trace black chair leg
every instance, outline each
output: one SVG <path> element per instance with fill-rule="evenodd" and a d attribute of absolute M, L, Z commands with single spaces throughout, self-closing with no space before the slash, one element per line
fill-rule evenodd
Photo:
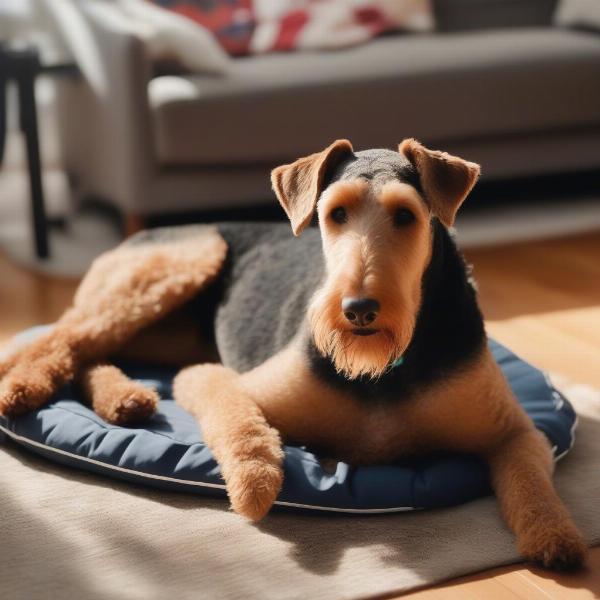
<path fill-rule="evenodd" d="M 7 115 L 6 117 L 7 109 L 7 102 L 6 93 L 7 83 L 6 78 L 0 71 L 0 167 L 3 161 L 5 148 Z"/>
<path fill-rule="evenodd" d="M 20 118 L 21 128 L 25 136 L 26 142 L 32 206 L 32 215 L 36 255 L 41 259 L 47 258 L 49 254 L 47 220 L 45 208 L 41 175 L 41 167 L 39 149 L 39 141 L 33 77 L 23 76 L 18 79 Z"/>

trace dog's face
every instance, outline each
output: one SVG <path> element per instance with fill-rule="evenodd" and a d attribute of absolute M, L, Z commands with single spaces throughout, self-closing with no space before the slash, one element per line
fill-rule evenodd
<path fill-rule="evenodd" d="M 456 211 L 474 184 L 479 174 L 479 166 L 448 155 L 428 150 L 414 140 L 405 140 L 397 153 L 387 150 L 371 150 L 354 153 L 348 141 L 336 141 L 324 151 L 274 170 L 272 178 L 274 188 L 291 221 L 294 233 L 299 234 L 317 210 L 326 266 L 326 278 L 311 300 L 308 316 L 315 345 L 322 354 L 330 357 L 338 370 L 351 379 L 361 376 L 378 377 L 405 351 L 411 340 L 421 303 L 422 281 L 432 254 L 431 218 L 436 217 L 447 226 L 452 225 Z"/>
<path fill-rule="evenodd" d="M 308 313 L 316 346 L 324 354 L 330 355 L 337 368 L 351 378 L 364 374 L 374 376 L 381 374 L 391 362 L 401 355 L 410 342 L 421 300 L 421 281 L 431 253 L 431 233 L 429 212 L 414 187 L 397 179 L 369 179 L 360 175 L 356 177 L 344 177 L 329 186 L 322 195 L 318 205 L 319 226 L 321 230 L 327 276 L 311 302 Z"/>

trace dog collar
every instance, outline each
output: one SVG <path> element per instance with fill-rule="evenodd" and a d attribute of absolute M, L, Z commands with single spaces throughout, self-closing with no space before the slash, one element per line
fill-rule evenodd
<path fill-rule="evenodd" d="M 400 357 L 391 363 L 389 368 L 392 369 L 394 369 L 402 365 L 404 361 L 404 357 L 402 356 L 400 356 Z"/>

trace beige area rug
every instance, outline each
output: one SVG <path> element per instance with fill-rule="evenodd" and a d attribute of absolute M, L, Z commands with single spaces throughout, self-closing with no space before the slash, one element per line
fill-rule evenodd
<path fill-rule="evenodd" d="M 128 600 L 139 599 L 265 599 L 338 600 L 387 595 L 518 560 L 512 538 L 500 519 L 494 498 L 486 498 L 452 509 L 367 517 L 337 517 L 274 513 L 254 526 L 226 509 L 225 502 L 143 489 L 60 467 L 10 446 L 0 450 L 0 596 L 5 600 L 31 600 L 57 598 Z M 562 386 L 580 414 L 575 448 L 557 467 L 556 486 L 591 545 L 600 542 L 600 393 L 586 386 Z"/>

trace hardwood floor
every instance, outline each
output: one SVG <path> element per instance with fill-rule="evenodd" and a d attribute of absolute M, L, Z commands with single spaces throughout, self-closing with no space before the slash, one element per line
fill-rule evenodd
<path fill-rule="evenodd" d="M 578 237 L 468 251 L 467 258 L 474 266 L 474 273 L 479 285 L 481 303 L 490 334 L 524 357 L 545 369 L 562 373 L 574 380 L 600 386 L 600 233 Z"/>
<path fill-rule="evenodd" d="M 530 361 L 547 370 L 561 373 L 574 380 L 600 387 L 600 232 L 578 237 L 514 244 L 510 246 L 468 250 L 467 257 L 474 266 L 474 273 L 479 285 L 481 302 L 490 334 Z M 585 572 L 571 575 L 551 573 L 520 565 L 491 570 L 402 596 L 403 599 L 425 600 L 442 599 L 569 599 L 600 598 L 600 546 L 591 551 L 589 568 Z M 27 272 L 13 265 L 0 254 L 0 345 L 16 332 L 28 326 L 53 321 L 68 303 L 77 282 L 52 279 Z"/>
<path fill-rule="evenodd" d="M 7 341 L 12 335 L 21 330 L 36 324 L 49 323 L 57 319 L 69 303 L 77 285 L 77 281 L 56 279 L 24 270 L 10 262 L 4 255 L 0 254 L 0 345 Z"/>

